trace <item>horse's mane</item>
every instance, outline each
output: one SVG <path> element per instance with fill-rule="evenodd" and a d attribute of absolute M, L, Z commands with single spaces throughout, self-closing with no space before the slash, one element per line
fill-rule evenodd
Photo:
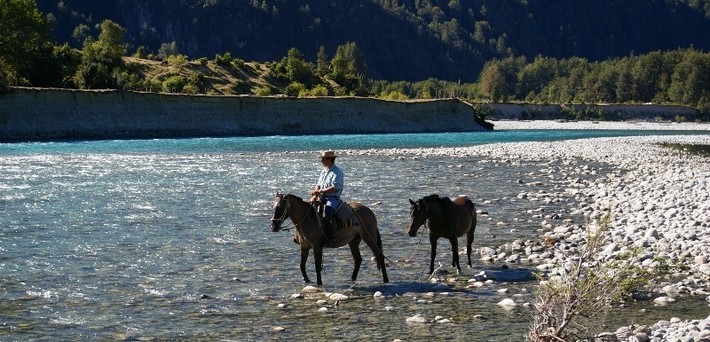
<path fill-rule="evenodd" d="M 286 194 L 282 195 L 285 197 L 292 197 L 299 200 L 303 200 L 304 199 L 300 197 L 291 193 Z"/>
<path fill-rule="evenodd" d="M 298 196 L 291 193 L 286 193 L 288 194 L 281 194 L 281 195 L 284 199 L 291 198 L 292 198 L 298 201 L 307 202 L 304 199 Z"/>

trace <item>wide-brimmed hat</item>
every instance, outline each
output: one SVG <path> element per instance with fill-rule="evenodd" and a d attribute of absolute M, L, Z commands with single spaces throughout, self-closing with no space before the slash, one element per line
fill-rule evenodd
<path fill-rule="evenodd" d="M 323 159 L 324 158 L 336 158 L 337 156 L 334 151 L 322 151 L 319 158 Z"/>

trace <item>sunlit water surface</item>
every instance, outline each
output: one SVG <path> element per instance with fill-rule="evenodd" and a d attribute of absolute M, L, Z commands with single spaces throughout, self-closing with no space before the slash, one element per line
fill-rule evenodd
<path fill-rule="evenodd" d="M 268 340 L 463 340 L 521 341 L 530 321 L 530 308 L 521 305 L 509 311 L 494 305 L 505 297 L 531 303 L 533 283 L 496 283 L 479 288 L 467 288 L 468 282 L 477 272 L 502 266 L 474 260 L 474 267 L 457 276 L 448 265 L 452 257 L 448 241 L 440 240 L 437 261 L 444 265 L 437 278 L 448 280 L 452 290 L 434 292 L 428 280 L 429 239 L 407 237 L 408 201 L 433 193 L 445 195 L 468 194 L 488 215 L 480 218 L 473 247 L 498 246 L 516 239 L 535 239 L 540 233 L 541 219 L 531 219 L 526 211 L 541 208 L 581 222 L 583 218 L 568 214 L 575 204 L 569 198 L 548 204 L 517 200 L 517 193 L 531 190 L 527 184 L 540 182 L 535 191 L 562 192 L 560 183 L 550 179 L 546 165 L 498 161 L 472 157 L 451 159 L 447 157 L 397 158 L 375 154 L 342 156 L 338 162 L 347 174 L 345 199 L 369 205 L 378 217 L 391 283 L 384 284 L 366 245 L 360 246 L 365 260 L 357 283 L 350 281 L 352 263 L 348 248 L 325 251 L 322 290 L 349 295 L 348 301 L 317 303 L 321 296 L 307 294 L 303 300 L 290 298 L 304 287 L 298 267 L 299 255 L 292 231 L 272 233 L 269 228 L 272 198 L 276 190 L 306 196 L 321 167 L 313 151 L 326 147 L 340 150 L 365 148 L 472 145 L 499 141 L 552 140 L 625 133 L 594 131 L 511 131 L 456 134 L 318 136 L 0 144 L 0 340 L 142 340 L 149 339 Z M 608 326 L 636 323 L 647 324 L 672 317 L 699 318 L 708 308 L 683 301 L 671 307 L 655 307 L 647 303 L 632 303 L 609 319 Z M 405 319 L 418 314 L 428 319 L 426 324 L 409 325 Z M 579 162 L 597 170 L 600 178 L 609 167 Z M 437 315 L 452 320 L 449 324 L 431 323 Z M 311 255 L 308 273 L 316 279 Z M 626 136 L 658 133 L 626 131 Z M 383 292 L 384 298 L 374 299 L 375 291 Z"/>

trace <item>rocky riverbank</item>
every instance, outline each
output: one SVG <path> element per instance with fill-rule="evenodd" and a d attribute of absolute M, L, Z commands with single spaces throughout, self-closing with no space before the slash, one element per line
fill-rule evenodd
<path fill-rule="evenodd" d="M 710 300 L 710 165 L 708 157 L 689 154 L 658 145 L 665 143 L 710 145 L 710 135 L 697 136 L 670 136 L 594 139 L 549 143 L 504 144 L 485 147 L 483 153 L 513 161 L 519 159 L 534 159 L 542 161 L 558 161 L 555 165 L 569 165 L 550 170 L 551 176 L 561 177 L 567 186 L 565 195 L 574 197 L 580 204 L 576 209 L 591 221 L 596 221 L 608 213 L 611 217 L 606 246 L 598 257 L 603 261 L 636 250 L 634 265 L 645 269 L 658 270 L 666 265 L 675 265 L 673 273 L 651 284 L 652 305 L 667 305 L 680 296 L 692 296 L 702 300 Z M 491 255 L 485 253 L 480 257 L 510 262 L 523 259 L 540 265 L 539 269 L 555 274 L 559 272 L 558 268 L 585 243 L 586 228 L 583 224 L 558 222 L 551 216 L 541 237 L 556 241 L 553 251 L 534 252 L 540 249 L 540 241 L 518 242 L 520 253 L 511 255 L 511 246 L 501 246 L 493 249 Z M 660 322 L 652 327 L 624 327 L 612 334 L 625 341 L 632 335 L 640 341 L 651 339 L 655 341 L 673 340 L 681 336 L 695 338 L 688 341 L 698 341 L 709 336 L 710 318 L 699 317 L 700 321 L 682 321 L 671 317 L 669 322 Z M 573 161 L 580 159 L 614 165 L 614 171 L 593 181 L 579 181 L 575 174 L 594 172 L 591 168 L 580 167 Z M 534 192 L 518 194 L 519 198 L 550 200 L 561 193 L 544 196 Z"/>
<path fill-rule="evenodd" d="M 639 121 L 686 121 L 707 120 L 706 116 L 702 115 L 697 109 L 676 105 L 668 105 L 648 104 L 640 105 L 618 104 L 613 105 L 607 104 L 590 104 L 586 105 L 572 104 L 551 104 L 547 105 L 527 104 L 488 104 L 489 114 L 489 120 L 539 120 L 576 119 L 626 121 L 634 120 Z"/>
<path fill-rule="evenodd" d="M 537 265 L 538 270 L 553 275 L 558 274 L 562 265 L 585 245 L 589 222 L 596 222 L 608 213 L 611 218 L 606 235 L 606 246 L 598 256 L 599 260 L 606 260 L 627 252 L 636 251 L 632 262 L 635 266 L 652 271 L 672 265 L 672 273 L 652 281 L 647 305 L 670 305 L 678 297 L 690 297 L 710 302 L 710 157 L 688 153 L 661 144 L 675 144 L 710 145 L 710 134 L 586 139 L 554 142 L 501 143 L 461 148 L 443 148 L 377 151 L 395 156 L 412 155 L 418 158 L 435 155 L 445 155 L 457 158 L 490 159 L 502 164 L 537 161 L 549 176 L 549 181 L 556 183 L 556 192 L 540 193 L 532 183 L 529 190 L 514 194 L 518 199 L 543 204 L 567 198 L 578 204 L 565 214 L 531 210 L 527 213 L 531 219 L 543 219 L 538 240 L 518 240 L 499 246 L 484 246 L 477 249 L 482 260 L 497 263 Z M 668 321 L 659 322 L 652 326 L 628 326 L 603 335 L 614 340 L 663 341 L 670 340 L 705 341 L 710 335 L 710 316 L 687 321 L 669 317 Z M 663 125 L 655 124 L 646 129 L 677 129 L 708 130 L 708 125 L 684 124 Z M 553 122 L 537 122 L 533 124 L 511 122 L 507 129 L 547 125 L 552 128 L 562 124 Z M 615 123 L 618 129 L 636 129 L 633 123 Z M 600 172 L 592 165 L 610 165 L 611 171 Z M 585 217 L 586 222 L 576 222 L 565 217 L 575 215 Z M 509 298 L 508 305 L 529 305 Z M 591 123 L 577 123 L 579 129 L 586 125 L 596 125 Z"/>
<path fill-rule="evenodd" d="M 493 123 L 496 130 L 545 130 L 549 129 L 556 130 L 650 130 L 656 130 L 660 131 L 664 130 L 693 131 L 710 131 L 710 124 L 706 123 L 686 122 L 659 122 L 637 121 L 567 121 L 541 120 L 492 120 L 491 123 Z"/>

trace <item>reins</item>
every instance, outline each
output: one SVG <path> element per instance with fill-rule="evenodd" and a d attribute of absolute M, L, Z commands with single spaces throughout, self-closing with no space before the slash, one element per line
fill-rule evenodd
<path fill-rule="evenodd" d="M 416 253 L 423 239 L 423 237 L 424 231 L 429 229 L 428 224 L 428 206 L 425 210 L 425 215 L 426 217 L 424 221 L 423 225 L 425 229 L 422 229 L 420 236 L 420 238 L 416 245 L 414 250 L 408 259 L 404 259 L 408 262 L 410 262 L 412 258 Z"/>
<path fill-rule="evenodd" d="M 284 228 L 283 226 L 280 230 L 286 230 L 290 228 L 288 227 L 292 224 L 297 228 L 299 227 L 308 215 L 314 208 L 312 205 L 309 205 L 309 209 L 308 209 L 300 220 L 294 220 L 292 216 L 291 219 L 291 223 L 287 223 Z M 281 223 L 279 224 L 284 224 L 289 208 L 290 209 L 291 205 L 290 200 L 286 198 L 291 194 L 287 194 L 282 197 L 286 200 L 286 207 L 283 211 L 281 217 L 277 220 Z"/>
<path fill-rule="evenodd" d="M 420 238 L 416 245 L 414 250 L 410 256 L 406 260 L 407 262 L 411 262 L 411 260 L 418 250 L 422 242 L 425 231 L 428 233 L 431 230 L 429 226 L 429 210 L 428 205 L 424 208 L 425 214 L 425 219 L 423 225 L 421 225 L 425 228 L 421 230 Z M 426 279 L 428 281 L 432 279 L 438 270 L 444 266 L 439 262 L 439 267 L 434 270 Z M 417 278 L 417 280 L 421 280 L 421 278 Z"/>

